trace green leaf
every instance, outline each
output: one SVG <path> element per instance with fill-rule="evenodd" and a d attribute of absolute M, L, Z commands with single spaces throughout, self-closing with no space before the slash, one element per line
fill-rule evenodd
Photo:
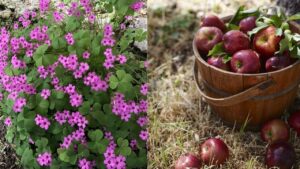
<path fill-rule="evenodd" d="M 35 142 L 35 145 L 38 147 L 37 150 L 38 153 L 41 153 L 47 150 L 48 140 L 48 139 L 43 137 L 43 138 L 40 139 Z"/>
<path fill-rule="evenodd" d="M 109 83 L 110 81 L 109 85 L 111 89 L 116 89 L 119 83 L 119 81 L 117 77 L 113 75 L 110 77 Z"/>
<path fill-rule="evenodd" d="M 55 90 L 52 90 L 52 91 L 55 95 L 57 99 L 60 99 L 64 98 L 64 94 L 65 96 L 64 92 Z"/>
<path fill-rule="evenodd" d="M 77 160 L 77 155 L 72 151 L 71 150 L 74 149 L 72 145 L 69 149 L 69 150 L 67 149 L 58 149 L 59 158 L 61 161 L 75 165 Z"/>
<path fill-rule="evenodd" d="M 224 51 L 223 43 L 221 42 L 219 43 L 213 47 L 214 48 L 210 50 L 208 54 L 208 56 L 214 56 L 226 54 L 225 49 Z"/>
<path fill-rule="evenodd" d="M 100 141 L 103 137 L 103 132 L 100 130 L 95 130 L 93 131 L 89 131 L 88 133 L 88 137 L 93 141 Z"/>
<path fill-rule="evenodd" d="M 299 42 L 300 40 L 300 34 L 297 33 L 293 35 L 292 38 L 294 40 L 297 42 Z"/>
<path fill-rule="evenodd" d="M 264 24 L 261 25 L 248 32 L 248 34 L 250 37 L 255 34 L 262 30 L 263 29 L 269 26 L 269 25 L 264 23 Z"/>
<path fill-rule="evenodd" d="M 120 150 L 120 154 L 126 157 L 130 155 L 131 153 L 131 148 L 129 147 L 120 147 L 119 152 Z"/>
<path fill-rule="evenodd" d="M 239 30 L 240 28 L 240 27 L 234 24 L 227 23 L 226 26 L 229 30 Z"/>
<path fill-rule="evenodd" d="M 11 76 L 13 76 L 14 75 L 12 70 L 10 66 L 7 66 L 5 69 L 5 71 L 6 75 Z"/>
<path fill-rule="evenodd" d="M 39 102 L 39 107 L 43 109 L 48 109 L 49 105 L 49 101 L 47 100 L 41 100 L 40 104 Z"/>
<path fill-rule="evenodd" d="M 296 14 L 288 17 L 289 22 L 290 21 L 295 20 L 300 20 L 300 13 L 298 13 Z"/>
<path fill-rule="evenodd" d="M 285 37 L 285 38 L 281 40 L 279 44 L 280 48 L 278 52 L 279 53 L 281 54 L 288 49 L 289 45 L 289 41 L 288 37 Z"/>
<path fill-rule="evenodd" d="M 284 31 L 280 28 L 277 28 L 276 31 L 276 36 L 282 36 L 283 32 Z"/>
<path fill-rule="evenodd" d="M 27 150 L 26 148 L 22 155 L 21 162 L 26 165 L 28 165 L 34 161 L 33 152 L 31 149 L 27 148 Z"/>
<path fill-rule="evenodd" d="M 58 57 L 58 55 L 50 54 L 45 54 L 47 55 L 43 55 L 42 60 L 42 62 L 44 66 L 48 66 L 53 64 L 57 61 Z"/>
<path fill-rule="evenodd" d="M 223 62 L 225 63 L 229 62 L 232 58 L 230 55 L 226 55 L 224 56 L 223 57 Z"/>
<path fill-rule="evenodd" d="M 126 76 L 126 72 L 123 70 L 119 70 L 116 72 L 118 79 L 122 80 L 120 79 L 122 79 Z"/>
<path fill-rule="evenodd" d="M 245 8 L 246 7 L 243 6 L 239 7 L 237 11 L 229 22 L 229 24 L 235 24 L 237 25 L 241 19 L 251 16 L 258 16 L 259 14 L 259 10 L 257 8 L 245 10 Z"/>

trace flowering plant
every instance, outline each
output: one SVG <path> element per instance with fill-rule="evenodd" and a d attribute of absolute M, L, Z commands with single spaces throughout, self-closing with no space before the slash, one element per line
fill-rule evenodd
<path fill-rule="evenodd" d="M 131 26 L 133 20 L 143 6 L 143 2 L 132 0 L 122 0 L 98 1 L 82 0 L 66 4 L 62 3 L 55 4 L 48 0 L 40 0 L 40 12 L 26 11 L 13 26 L 12 30 L 2 27 L 0 31 L 0 84 L 1 114 L 7 129 L 6 139 L 16 147 L 16 152 L 21 158 L 21 162 L 24 167 L 37 169 L 42 168 L 61 169 L 76 168 L 86 169 L 97 168 L 119 169 L 128 168 L 145 168 L 147 160 L 146 153 L 146 142 L 148 135 L 146 128 L 148 120 L 146 116 L 147 108 L 146 96 L 148 91 L 146 71 L 147 64 L 146 57 L 136 52 L 132 46 L 135 41 L 143 41 L 146 37 L 146 32 Z M 96 14 L 94 9 L 96 5 L 100 12 Z M 101 19 L 97 18 L 105 14 Z"/>

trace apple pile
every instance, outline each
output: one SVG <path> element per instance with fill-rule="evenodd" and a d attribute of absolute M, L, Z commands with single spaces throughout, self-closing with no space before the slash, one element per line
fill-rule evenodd
<path fill-rule="evenodd" d="M 299 16 L 294 16 L 288 17 L 279 12 L 273 15 L 268 15 L 259 9 L 245 10 L 244 7 L 240 7 L 236 13 L 228 23 L 224 23 L 220 18 L 214 15 L 208 15 L 203 18 L 200 27 L 195 36 L 195 44 L 202 57 L 206 60 L 208 64 L 221 69 L 238 73 L 248 73 L 246 74 L 269 72 L 282 69 L 294 63 L 300 56 L 300 46 L 298 45 L 300 40 L 300 34 L 290 32 L 288 21 L 300 19 Z"/>
<path fill-rule="evenodd" d="M 261 136 L 262 140 L 268 143 L 268 144 L 265 156 L 265 162 L 268 168 L 276 167 L 280 169 L 291 169 L 295 163 L 296 161 L 296 154 L 294 148 L 288 143 L 289 139 L 289 127 L 290 126 L 293 130 L 295 130 L 298 136 L 300 136 L 300 111 L 294 113 L 288 118 L 288 122 L 289 126 L 283 121 L 284 120 L 278 119 L 274 119 L 264 124 L 262 128 L 261 129 Z"/>

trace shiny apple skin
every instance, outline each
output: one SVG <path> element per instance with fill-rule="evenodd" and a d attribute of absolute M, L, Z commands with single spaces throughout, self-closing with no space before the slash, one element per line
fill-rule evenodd
<path fill-rule="evenodd" d="M 283 120 L 279 119 L 274 119 L 269 121 L 264 124 L 261 130 L 261 138 L 265 141 L 269 143 L 273 143 L 275 142 L 282 141 L 287 142 L 289 139 L 289 130 L 288 126 Z"/>
<path fill-rule="evenodd" d="M 196 34 L 195 39 L 196 46 L 200 54 L 207 55 L 210 50 L 217 44 L 222 41 L 223 34 L 221 30 L 219 28 L 215 27 L 201 27 Z"/>
<path fill-rule="evenodd" d="M 224 164 L 229 157 L 229 150 L 227 146 L 224 142 L 224 141 L 218 138 L 211 138 L 207 140 L 200 146 L 200 156 L 203 163 L 207 165 L 219 165 Z"/>
<path fill-rule="evenodd" d="M 187 153 L 187 154 L 180 156 L 178 160 L 176 161 L 175 165 L 175 169 L 200 169 L 201 165 L 201 161 L 194 155 L 190 153 Z"/>
<path fill-rule="evenodd" d="M 233 54 L 241 50 L 250 49 L 250 40 L 248 36 L 242 32 L 238 30 L 231 30 L 224 34 L 223 38 L 224 46 L 225 51 L 231 54 Z"/>

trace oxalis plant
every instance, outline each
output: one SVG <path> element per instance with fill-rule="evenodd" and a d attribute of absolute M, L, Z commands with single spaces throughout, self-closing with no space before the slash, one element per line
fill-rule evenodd
<path fill-rule="evenodd" d="M 143 41 L 146 37 L 146 32 L 131 26 L 133 21 L 143 6 L 143 2 L 132 0 L 115 0 L 97 1 L 83 0 L 66 3 L 53 3 L 49 0 L 40 0 L 40 11 L 26 11 L 13 26 L 11 30 L 4 27 L 0 29 L 0 67 L 1 115 L 7 128 L 6 139 L 14 146 L 24 168 L 33 169 L 45 168 L 56 169 L 71 169 L 78 168 L 82 169 L 103 168 L 113 169 L 146 168 L 146 142 L 148 135 L 146 127 L 148 120 L 146 116 L 147 108 L 147 102 L 146 97 L 148 90 L 146 75 L 147 62 L 145 57 L 132 46 L 135 41 Z M 97 6 L 97 12 L 93 9 Z"/>

